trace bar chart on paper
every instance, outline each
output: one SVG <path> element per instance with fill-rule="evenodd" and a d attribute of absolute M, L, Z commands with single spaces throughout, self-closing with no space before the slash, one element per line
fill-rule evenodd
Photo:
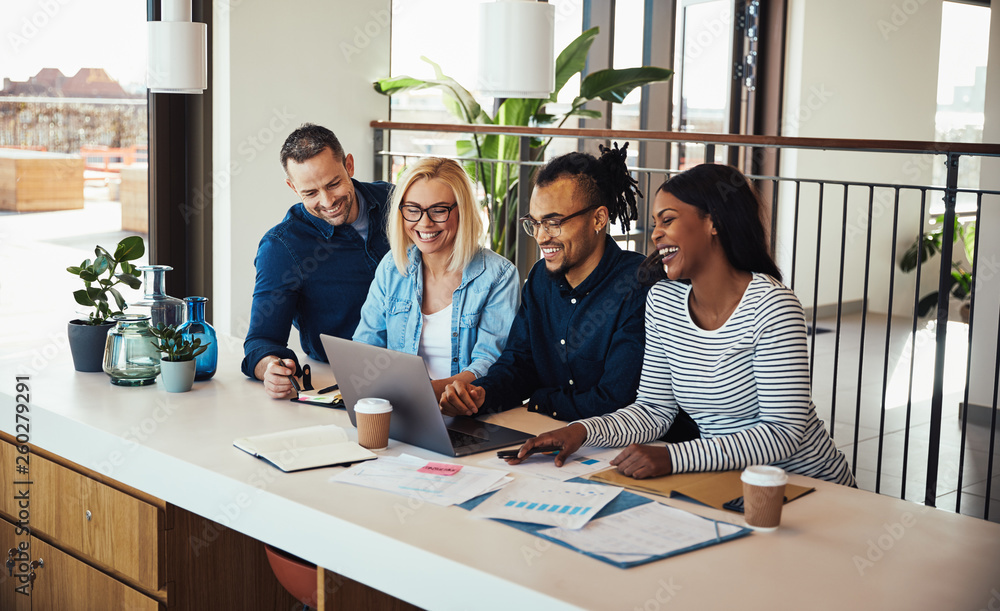
<path fill-rule="evenodd" d="M 617 487 L 530 479 L 517 481 L 500 490 L 473 510 L 473 514 L 479 517 L 506 519 L 574 529 L 581 528 L 623 489 Z"/>

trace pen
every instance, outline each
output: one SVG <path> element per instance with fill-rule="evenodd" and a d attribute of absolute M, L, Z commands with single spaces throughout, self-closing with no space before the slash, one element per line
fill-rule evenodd
<path fill-rule="evenodd" d="M 294 374 L 288 376 L 289 379 L 292 385 L 296 392 L 297 393 L 301 392 L 301 388 L 298 381 L 295 377 Z"/>
<path fill-rule="evenodd" d="M 326 387 L 317 391 L 317 394 L 324 394 L 339 389 L 339 385 L 338 384 L 334 384 L 334 385 Z"/>

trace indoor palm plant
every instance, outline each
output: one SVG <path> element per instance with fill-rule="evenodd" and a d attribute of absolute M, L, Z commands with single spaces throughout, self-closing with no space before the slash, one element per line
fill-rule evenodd
<path fill-rule="evenodd" d="M 570 117 L 601 118 L 601 111 L 583 108 L 587 102 L 597 99 L 618 104 L 636 87 L 668 80 L 672 75 L 672 70 L 649 66 L 594 71 L 581 79 L 579 92 L 566 112 L 558 115 L 547 113 L 545 104 L 556 103 L 560 92 L 571 78 L 584 69 L 590 48 L 599 32 L 595 27 L 584 32 L 560 53 L 555 64 L 555 87 L 553 93 L 546 99 L 507 98 L 499 106 L 495 116 L 489 116 L 468 90 L 452 78 L 444 74 L 439 65 L 423 57 L 435 70 L 435 79 L 420 79 L 404 76 L 381 79 L 374 83 L 375 90 L 385 95 L 420 89 L 439 88 L 445 93 L 443 100 L 448 111 L 463 123 L 479 125 L 561 127 Z M 488 209 L 491 218 L 490 239 L 493 250 L 513 260 L 517 227 L 518 176 L 516 171 L 506 171 L 507 163 L 486 163 L 480 160 L 518 161 L 519 152 L 519 137 L 493 134 L 473 134 L 471 138 L 457 142 L 457 155 L 471 159 L 466 165 L 467 171 L 481 186 L 485 195 L 482 205 Z M 531 139 L 531 159 L 541 159 L 552 137 Z"/>
<path fill-rule="evenodd" d="M 137 268 L 130 262 L 142 257 L 145 251 L 143 239 L 139 236 L 128 236 L 118 243 L 113 254 L 99 245 L 95 247 L 95 258 L 85 260 L 78 266 L 67 267 L 67 271 L 83 280 L 84 288 L 74 291 L 73 295 L 76 303 L 92 309 L 86 319 L 82 318 L 71 320 L 68 325 L 69 341 L 76 371 L 101 372 L 107 333 L 115 324 L 111 317 L 122 313 L 128 306 L 116 286 L 123 284 L 137 290 L 142 284 L 135 274 Z"/>
<path fill-rule="evenodd" d="M 921 234 L 900 258 L 900 269 L 906 273 L 927 262 L 932 257 L 941 251 L 944 234 L 944 215 L 938 215 L 932 222 L 936 227 Z M 948 289 L 952 297 L 962 301 L 961 313 L 964 323 L 969 321 L 969 301 L 971 297 L 972 275 L 962 262 L 952 261 L 952 269 Z M 954 240 L 963 246 L 967 261 L 972 261 L 975 253 L 976 225 L 975 221 L 965 224 L 961 223 L 956 216 L 954 230 Z M 917 314 L 922 318 L 936 309 L 940 291 L 934 291 L 920 298 L 917 305 Z"/>
<path fill-rule="evenodd" d="M 157 340 L 153 344 L 163 355 L 160 362 L 161 379 L 167 392 L 185 392 L 191 389 L 196 371 L 195 358 L 204 352 L 211 343 L 202 343 L 200 338 L 189 340 L 182 336 L 174 325 L 165 325 L 161 323 L 150 329 Z"/>

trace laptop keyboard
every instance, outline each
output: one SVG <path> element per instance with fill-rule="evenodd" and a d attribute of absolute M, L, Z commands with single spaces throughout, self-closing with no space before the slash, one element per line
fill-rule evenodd
<path fill-rule="evenodd" d="M 480 443 L 488 440 L 488 439 L 471 435 L 450 429 L 447 429 L 453 447 L 464 447 Z"/>

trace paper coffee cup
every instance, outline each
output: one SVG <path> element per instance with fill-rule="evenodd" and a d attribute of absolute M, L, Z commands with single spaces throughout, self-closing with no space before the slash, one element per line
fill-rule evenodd
<path fill-rule="evenodd" d="M 777 467 L 760 465 L 747 467 L 740 476 L 743 483 L 745 520 L 748 526 L 756 530 L 765 531 L 774 531 L 780 523 L 781 513 L 784 501 L 784 494 L 787 481 L 787 476 L 783 469 Z"/>
<path fill-rule="evenodd" d="M 388 446 L 390 423 L 392 407 L 388 400 L 377 398 L 361 398 L 355 405 L 354 409 L 358 434 L 358 444 L 370 450 L 385 450 Z"/>

